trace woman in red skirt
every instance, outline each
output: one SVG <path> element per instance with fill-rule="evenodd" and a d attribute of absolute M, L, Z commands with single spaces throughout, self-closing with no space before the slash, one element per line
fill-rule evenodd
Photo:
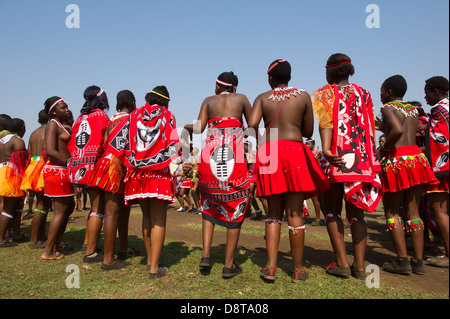
<path fill-rule="evenodd" d="M 444 244 L 445 251 L 445 255 L 441 257 L 428 258 L 428 262 L 434 266 L 448 268 L 449 264 L 449 183 L 449 130 L 450 126 L 449 119 L 449 100 L 448 96 L 449 88 L 449 81 L 445 78 L 441 76 L 436 76 L 426 80 L 425 89 L 425 99 L 430 106 L 432 106 L 430 113 L 430 119 L 428 123 L 426 134 L 426 154 L 432 167 L 434 173 L 440 184 L 427 187 L 426 191 L 430 205 L 431 212 L 434 216 Z"/>
<path fill-rule="evenodd" d="M 222 270 L 222 278 L 230 278 L 240 274 L 243 270 L 235 261 L 235 255 L 241 227 L 246 213 L 249 207 L 249 180 L 248 171 L 245 163 L 243 149 L 243 116 L 248 120 L 251 112 L 251 105 L 245 95 L 236 93 L 239 78 L 232 72 L 224 72 L 217 77 L 215 95 L 206 98 L 202 103 L 197 122 L 193 125 L 189 124 L 184 127 L 189 133 L 201 134 L 208 125 L 206 144 L 201 153 L 201 158 L 198 167 L 199 188 L 201 196 L 203 225 L 202 223 L 203 249 L 200 267 L 210 268 L 210 251 L 215 224 L 227 227 L 227 234 L 225 264 Z"/>
<path fill-rule="evenodd" d="M 126 266 L 130 263 L 120 259 L 121 255 L 126 255 L 129 250 L 127 243 L 128 218 L 130 213 L 130 206 L 124 206 L 124 183 L 125 167 L 112 153 L 105 151 L 95 164 L 94 171 L 88 183 L 89 187 L 96 187 L 101 189 L 103 193 L 105 205 L 104 209 L 105 213 L 103 229 L 104 237 L 104 247 L 103 262 L 101 268 L 104 270 L 118 269 Z M 106 126 L 105 139 L 107 144 L 111 132 L 115 127 L 128 117 L 130 113 L 136 109 L 135 99 L 133 93 L 127 90 L 118 93 L 117 98 L 117 112 L 111 119 Z M 117 231 L 120 224 L 119 222 L 125 223 L 125 227 L 119 235 L 121 243 L 119 250 L 119 260 L 114 259 L 114 251 Z"/>
<path fill-rule="evenodd" d="M 109 109 L 109 105 L 106 93 L 99 86 L 89 86 L 84 92 L 85 102 L 81 110 L 81 113 L 73 125 L 73 133 L 69 142 L 68 147 L 71 157 L 68 162 L 67 166 L 71 183 L 76 186 L 85 187 L 89 195 L 91 206 L 91 210 L 88 216 L 86 227 L 85 241 L 86 249 L 83 261 L 88 263 L 99 262 L 103 261 L 103 256 L 98 253 L 97 246 L 104 218 L 104 202 L 103 193 L 97 187 L 89 187 L 89 181 L 94 173 L 94 168 L 100 154 L 104 140 L 104 136 L 109 118 L 104 111 Z"/>
<path fill-rule="evenodd" d="M 49 114 L 50 118 L 45 131 L 45 144 L 48 161 L 43 168 L 44 184 L 44 195 L 51 198 L 53 202 L 54 215 L 51 221 L 44 251 L 40 258 L 44 260 L 54 260 L 63 258 L 65 256 L 56 250 L 61 240 L 70 215 L 73 211 L 75 205 L 73 196 L 75 192 L 70 182 L 66 165 L 70 155 L 67 147 L 71 133 L 63 124 L 69 117 L 69 111 L 67 103 L 62 99 L 58 97 L 53 97 L 46 100 L 45 105 L 45 110 Z"/>
<path fill-rule="evenodd" d="M 164 241 L 168 203 L 174 202 L 174 192 L 171 173 L 169 168 L 170 162 L 176 158 L 179 145 L 179 140 L 176 128 L 175 117 L 168 109 L 170 98 L 166 86 L 157 86 L 145 96 L 146 105 L 134 111 L 112 131 L 106 145 L 106 151 L 110 152 L 124 163 L 127 169 L 125 180 L 124 193 L 125 205 L 131 205 L 136 202 L 140 204 L 143 215 L 143 231 L 144 241 L 147 253 L 147 265 L 149 269 L 149 279 L 163 277 L 168 271 L 167 267 L 159 267 Z"/>
<path fill-rule="evenodd" d="M 303 201 L 327 191 L 329 185 L 328 181 L 321 169 L 313 154 L 303 142 L 303 137 L 311 137 L 313 133 L 313 113 L 309 94 L 305 91 L 289 87 L 288 83 L 291 78 L 291 65 L 285 60 L 276 60 L 270 66 L 268 72 L 269 83 L 272 89 L 258 96 L 255 101 L 249 122 L 249 127 L 257 130 L 260 122 L 263 117 L 266 130 L 264 140 L 260 142 L 256 160 L 256 174 L 257 191 L 256 196 L 266 198 L 268 202 L 268 210 L 266 222 L 266 240 L 268 259 L 265 267 L 261 270 L 260 275 L 266 280 L 275 280 L 277 269 L 277 259 L 282 219 L 285 211 L 287 217 L 293 264 L 293 273 L 290 279 L 294 282 L 300 282 L 308 279 L 308 273 L 302 265 L 305 233 L 305 226 L 303 218 Z"/>
<path fill-rule="evenodd" d="M 384 163 L 383 167 L 382 182 L 384 194 L 383 199 L 387 228 L 390 232 L 396 251 L 397 257 L 391 261 L 384 264 L 383 269 L 390 272 L 405 274 L 413 272 L 417 274 L 425 274 L 425 269 L 422 258 L 424 245 L 423 224 L 419 214 L 419 207 L 425 186 L 436 181 L 427 159 L 416 144 L 416 134 L 419 122 L 417 108 L 401 101 L 407 89 L 407 84 L 404 78 L 398 74 L 385 80 L 381 87 L 380 99 L 383 104 L 381 111 L 382 115 L 382 122 L 380 127 L 386 136 L 386 140 L 379 152 L 379 157 Z M 414 252 L 414 258 L 408 259 L 404 230 L 404 226 L 411 235 Z M 402 217 L 407 219 L 405 225 L 403 223 Z"/>

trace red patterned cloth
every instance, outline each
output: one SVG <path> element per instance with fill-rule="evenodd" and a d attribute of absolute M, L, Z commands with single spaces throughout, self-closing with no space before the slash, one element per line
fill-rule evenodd
<path fill-rule="evenodd" d="M 312 98 L 314 111 L 322 128 L 333 128 L 333 138 L 331 148 L 332 153 L 344 158 L 346 165 L 342 167 L 329 166 L 329 179 L 331 183 L 343 182 L 346 200 L 363 209 L 373 213 L 382 197 L 382 188 L 380 179 L 381 167 L 376 157 L 375 132 L 372 97 L 369 92 L 356 84 L 350 84 L 341 88 L 334 84 L 325 86 L 313 93 Z"/>
<path fill-rule="evenodd" d="M 68 144 L 68 150 L 71 157 L 68 161 L 67 168 L 69 175 L 69 179 L 72 184 L 83 186 L 88 186 L 94 170 L 95 164 L 101 152 L 107 123 L 109 122 L 109 118 L 104 111 L 97 109 L 89 113 L 80 115 L 73 126 L 71 137 Z"/>
<path fill-rule="evenodd" d="M 435 105 L 430 112 L 430 119 L 428 124 L 428 128 L 426 132 L 426 154 L 436 177 L 449 176 L 449 99 L 445 98 Z"/>
<path fill-rule="evenodd" d="M 109 192 L 123 194 L 124 190 L 124 181 L 126 170 L 125 166 L 121 163 L 119 159 L 111 153 L 103 150 L 103 153 L 99 159 L 95 163 L 94 171 L 87 185 L 94 187 L 98 187 Z M 107 125 L 107 128 L 114 128 L 126 118 L 130 115 L 125 112 L 119 112 L 113 116 Z M 110 135 L 105 142 L 105 145 L 111 141 Z"/>
<path fill-rule="evenodd" d="M 233 117 L 210 119 L 208 122 L 208 130 L 206 140 L 206 144 L 201 153 L 201 160 L 198 166 L 199 188 L 201 195 L 201 199 L 203 210 L 202 215 L 204 219 L 216 224 L 229 228 L 237 228 L 241 227 L 246 213 L 250 206 L 249 195 L 250 197 L 250 187 L 249 174 L 244 156 L 243 139 L 243 124 L 241 120 Z"/>
<path fill-rule="evenodd" d="M 385 166 L 383 167 L 382 182 L 384 192 L 397 192 L 417 185 L 436 184 L 437 180 L 434 175 L 430 167 L 430 165 L 425 155 L 420 150 L 418 146 L 414 145 L 394 148 L 386 157 L 385 162 Z"/>
<path fill-rule="evenodd" d="M 0 164 L 0 196 L 11 197 L 22 197 L 26 194 L 21 190 L 21 185 L 28 162 L 28 156 L 26 151 L 13 151 L 10 157 L 9 162 L 4 164 Z"/>
<path fill-rule="evenodd" d="M 156 105 L 149 105 L 148 102 L 145 106 L 135 110 L 125 120 L 121 121 L 111 133 L 108 142 L 105 146 L 106 151 L 110 152 L 124 163 L 128 169 L 136 171 L 156 170 L 164 168 L 169 166 L 171 161 L 175 159 L 177 155 L 177 147 L 179 140 L 174 116 L 167 108 Z"/>
<path fill-rule="evenodd" d="M 325 192 L 329 187 L 329 182 L 319 165 L 311 150 L 302 143 L 288 140 L 277 140 L 266 143 L 259 148 L 256 160 L 256 173 L 257 187 L 256 196 L 262 197 L 289 192 L 304 192 L 304 199 L 308 199 L 319 195 Z"/>
<path fill-rule="evenodd" d="M 115 127 L 110 134 L 105 146 L 106 151 L 119 159 L 127 167 L 124 190 L 125 204 L 130 205 L 140 199 L 153 198 L 174 202 L 174 190 L 169 165 L 176 158 L 179 141 L 174 115 L 166 107 L 155 105 L 147 105 L 135 110 Z"/>

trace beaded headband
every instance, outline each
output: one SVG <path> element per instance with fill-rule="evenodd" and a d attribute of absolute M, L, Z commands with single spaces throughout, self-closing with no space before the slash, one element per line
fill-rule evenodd
<path fill-rule="evenodd" d="M 345 61 L 341 62 L 333 64 L 326 65 L 325 68 L 330 68 L 328 67 L 336 66 L 342 64 L 346 64 L 346 63 L 350 64 L 352 63 L 348 61 Z"/>
<path fill-rule="evenodd" d="M 52 104 L 49 109 L 48 113 L 50 114 L 51 110 L 60 102 L 62 101 L 66 103 L 67 104 L 68 104 L 65 100 L 61 98 L 62 99 L 59 99 Z"/>
<path fill-rule="evenodd" d="M 157 92 L 152 90 L 152 91 L 149 92 L 152 93 L 153 93 L 157 95 L 170 101 L 170 98 L 163 95 Z"/>
<path fill-rule="evenodd" d="M 234 85 L 233 84 L 222 81 L 217 78 L 216 82 L 219 84 L 230 87 Z"/>
<path fill-rule="evenodd" d="M 279 60 L 269 67 L 268 71 L 267 72 L 268 75 L 279 63 L 287 62 L 287 60 L 282 59 L 280 60 Z"/>

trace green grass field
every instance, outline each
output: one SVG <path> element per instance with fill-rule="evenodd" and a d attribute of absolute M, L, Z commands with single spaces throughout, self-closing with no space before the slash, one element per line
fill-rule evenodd
<path fill-rule="evenodd" d="M 40 260 L 41 250 L 33 250 L 28 247 L 28 243 L 23 243 L 16 247 L 0 249 L 0 299 L 190 299 L 194 300 L 199 299 L 445 299 L 449 296 L 430 294 L 410 289 L 368 288 L 365 283 L 354 278 L 341 279 L 326 275 L 323 268 L 316 266 L 307 267 L 310 278 L 302 284 L 293 284 L 290 279 L 291 264 L 285 260 L 280 260 L 276 282 L 268 283 L 260 278 L 259 271 L 265 265 L 266 259 L 245 249 L 238 249 L 236 260 L 243 268 L 243 273 L 235 278 L 224 280 L 221 275 L 224 257 L 224 246 L 220 245 L 212 248 L 212 269 L 206 273 L 199 270 L 198 263 L 201 257 L 201 247 L 178 241 L 166 241 L 161 264 L 169 268 L 169 273 L 163 278 L 156 280 L 149 280 L 145 268 L 143 240 L 138 237 L 130 239 L 130 245 L 141 250 L 142 256 L 131 258 L 131 265 L 122 269 L 108 272 L 100 269 L 100 264 L 87 264 L 82 262 L 82 253 L 78 251 L 58 261 L 45 262 Z M 74 246 L 82 242 L 84 238 L 84 226 L 69 226 L 63 241 Z M 264 234 L 264 223 L 259 226 L 244 226 L 242 231 L 260 234 Z M 68 288 L 66 281 L 71 285 L 76 282 L 71 279 L 74 274 L 71 266 L 79 271 L 79 288 Z M 198 223 L 189 224 L 188 228 L 201 229 L 200 218 Z M 100 238 L 99 248 L 104 244 Z M 217 227 L 216 231 L 224 231 Z"/>

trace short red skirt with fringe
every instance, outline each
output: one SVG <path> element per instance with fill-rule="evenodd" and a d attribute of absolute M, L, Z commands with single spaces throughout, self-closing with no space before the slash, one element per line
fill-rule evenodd
<path fill-rule="evenodd" d="M 413 187 L 419 185 L 437 184 L 437 180 L 431 169 L 430 165 L 425 155 L 420 150 L 418 146 L 415 145 L 411 146 L 405 146 L 392 149 L 385 159 L 385 163 L 383 166 L 383 172 L 381 177 L 383 190 L 385 192 L 395 192 Z"/>
<path fill-rule="evenodd" d="M 170 202 L 174 202 L 174 189 L 172 181 L 172 178 L 169 167 L 158 170 L 136 171 L 127 170 L 125 180 L 124 193 L 125 205 L 129 206 L 138 202 L 139 199 L 152 198 L 163 200 Z"/>
<path fill-rule="evenodd" d="M 74 189 L 72 185 L 69 180 L 69 173 L 66 167 L 54 162 L 50 161 L 43 167 L 44 189 L 44 195 L 50 197 L 67 197 L 75 195 Z"/>
<path fill-rule="evenodd" d="M 110 153 L 104 155 L 100 158 L 97 161 L 90 179 L 88 185 L 92 187 L 98 187 L 106 191 L 114 193 L 123 194 L 124 190 L 124 176 L 126 171 L 125 167 L 119 160 L 119 159 Z"/>
<path fill-rule="evenodd" d="M 327 178 L 314 156 L 312 152 L 304 143 L 286 140 L 279 140 L 266 143 L 258 150 L 256 161 L 256 171 L 254 175 L 257 183 L 257 187 L 256 196 L 262 197 L 289 192 L 304 192 L 304 199 L 315 197 L 325 192 L 330 186 Z"/>
<path fill-rule="evenodd" d="M 180 187 L 183 188 L 193 188 L 194 186 L 194 185 L 191 178 L 186 178 L 182 183 Z"/>

